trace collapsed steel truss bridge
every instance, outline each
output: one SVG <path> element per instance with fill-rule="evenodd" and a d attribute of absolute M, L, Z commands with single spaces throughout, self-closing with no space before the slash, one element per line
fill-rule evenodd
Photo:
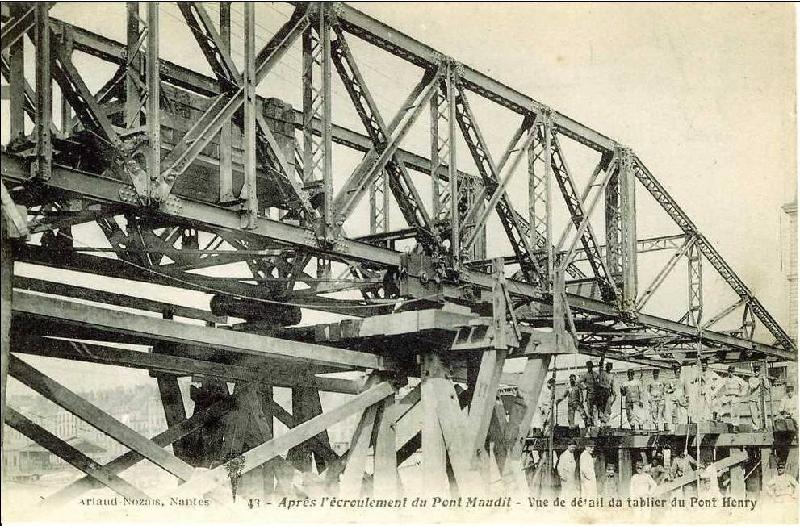
<path fill-rule="evenodd" d="M 126 41 L 117 41 L 50 16 L 53 3 L 2 4 L 2 74 L 8 85 L 10 140 L 2 149 L 4 394 L 7 373 L 130 448 L 132 453 L 101 467 L 3 402 L 5 421 L 88 474 L 50 498 L 64 500 L 100 483 L 125 496 L 143 493 L 116 475 L 143 457 L 184 481 L 181 492 L 206 490 L 227 479 L 225 462 L 241 454 L 245 475 L 259 472 L 273 484 L 281 461 L 309 474 L 313 461 L 321 483 L 344 492 L 361 492 L 369 449 L 374 452 L 375 493 L 398 493 L 397 466 L 420 449 L 425 486 L 446 492 L 448 471 L 461 488 L 485 485 L 489 462 L 496 462 L 508 485 L 525 486 L 519 467 L 521 451 L 552 356 L 577 352 L 661 367 L 706 355 L 714 362 L 797 359 L 795 343 L 630 148 L 344 4 L 297 3 L 277 30 L 265 35 L 255 16 L 256 4 L 178 2 L 177 9 L 213 76 L 163 59 L 158 51 L 171 43 L 159 39 L 160 3 L 126 2 Z M 152 439 L 143 437 L 17 357 L 21 353 L 145 369 L 157 379 L 170 429 Z M 14 262 L 213 294 L 209 310 L 14 274 Z M 383 115 L 357 59 L 355 45 L 375 47 L 416 67 L 420 77 L 395 115 Z M 492 155 L 472 104 L 481 98 L 517 114 L 519 123 L 502 155 Z M 256 93 L 296 47 L 301 56 L 302 107 Z M 679 263 L 687 267 L 686 312 L 679 320 L 646 312 L 647 303 Z M 678 227 L 679 234 L 639 240 L 636 229 L 636 186 L 645 189 Z M 734 303 L 710 317 L 703 309 L 703 268 L 717 272 L 737 297 Z M 325 429 L 353 413 L 361 415 L 347 454 L 333 452 Z M 495 403 L 505 361 L 525 359 L 511 408 Z M 115 72 L 99 90 L 90 89 L 76 56 L 81 54 L 114 66 Z M 652 251 L 674 252 L 650 284 L 639 287 L 637 256 Z M 566 142 L 598 156 L 585 186 L 569 168 Z M 496 213 L 511 252 L 487 255 L 486 226 Z M 302 308 L 355 316 L 339 322 L 298 328 Z M 334 184 L 334 151 L 354 151 L 361 159 L 340 185 Z M 177 381 L 182 375 L 200 378 L 194 415 L 187 416 Z M 365 198 L 369 206 L 369 234 L 348 236 L 345 224 Z M 401 146 L 425 119 L 427 115 L 430 152 L 424 156 Z M 513 175 L 528 174 L 527 210 L 516 210 L 508 188 Z M 103 246 L 78 245 L 72 230 L 93 224 L 108 242 Z M 363 127 L 359 131 L 332 121 L 336 104 L 349 104 Z M 343 406 L 322 412 L 320 390 L 353 395 Z M 249 276 L 216 277 L 205 270 L 235 264 L 246 266 Z M 292 387 L 291 413 L 273 400 L 272 386 Z M 396 206 L 405 225 L 391 231 L 391 208 Z M 369 372 L 362 381 L 330 374 L 350 371 Z M 736 314 L 742 322 L 732 330 L 716 329 Z M 131 351 L 120 343 L 148 344 L 152 352 Z M 473 163 L 460 162 L 456 146 L 465 145 Z M 555 227 L 556 208 L 569 217 L 562 230 Z M 220 379 L 237 383 L 233 395 L 219 389 Z M 396 395 L 410 378 L 421 380 L 402 397 Z M 25 78 L 25 64 L 36 61 L 34 82 Z M 291 429 L 274 437 L 273 417 Z M 198 429 L 215 439 L 197 445 Z M 54 93 L 61 95 L 60 115 L 54 115 Z M 430 181 L 428 189 L 418 187 L 420 173 Z M 346 93 L 333 91 L 334 75 Z M 197 476 L 194 466 L 214 468 Z"/>

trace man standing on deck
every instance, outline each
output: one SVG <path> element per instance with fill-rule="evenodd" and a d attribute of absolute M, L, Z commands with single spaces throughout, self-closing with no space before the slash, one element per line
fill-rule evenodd
<path fill-rule="evenodd" d="M 707 422 L 713 420 L 713 410 L 715 406 L 714 397 L 714 388 L 719 380 L 719 375 L 708 367 L 708 358 L 701 359 L 701 369 L 699 374 L 695 380 L 698 404 L 697 413 L 694 417 L 697 422 Z"/>
<path fill-rule="evenodd" d="M 753 371 L 753 376 L 748 379 L 748 399 L 751 418 L 751 424 L 754 430 L 761 429 L 763 424 L 762 405 L 762 401 L 766 402 L 771 385 L 769 378 L 761 375 L 761 368 L 758 363 L 754 363 L 752 367 Z"/>
<path fill-rule="evenodd" d="M 588 417 L 587 427 L 595 425 L 595 413 L 594 409 L 595 401 L 595 394 L 598 381 L 597 375 L 594 371 L 594 364 L 590 359 L 586 364 L 587 371 L 581 377 L 579 382 L 584 392 L 584 400 L 586 404 L 586 410 Z"/>
<path fill-rule="evenodd" d="M 653 377 L 652 381 L 648 386 L 648 391 L 651 407 L 651 413 L 654 426 L 658 430 L 662 430 L 664 423 L 665 401 L 664 402 L 665 388 L 664 384 L 659 377 L 659 369 L 657 368 L 653 370 Z"/>
<path fill-rule="evenodd" d="M 642 405 L 642 388 L 641 381 L 634 378 L 634 369 L 627 369 L 627 381 L 622 384 L 620 388 L 621 395 L 625 396 L 625 404 L 626 418 L 631 429 L 641 429 L 642 423 L 639 417 L 639 409 Z"/>
<path fill-rule="evenodd" d="M 557 402 L 559 405 L 562 401 L 567 400 L 568 406 L 568 424 L 570 428 L 578 428 L 575 424 L 575 413 L 579 412 L 585 426 L 588 427 L 588 418 L 583 406 L 583 394 L 581 389 L 577 382 L 576 374 L 570 374 L 569 379 L 569 384 L 566 388 L 565 392 Z"/>
<path fill-rule="evenodd" d="M 731 364 L 722 379 L 715 398 L 719 401 L 719 415 L 723 422 L 732 425 L 737 426 L 739 422 L 738 409 L 738 404 L 740 397 L 746 393 L 748 387 L 746 382 L 735 375 L 735 367 Z"/>

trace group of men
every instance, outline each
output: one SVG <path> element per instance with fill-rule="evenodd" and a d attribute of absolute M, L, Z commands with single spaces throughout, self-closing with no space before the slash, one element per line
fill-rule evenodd
<path fill-rule="evenodd" d="M 753 365 L 753 374 L 744 379 L 737 374 L 734 365 L 721 372 L 709 368 L 707 359 L 703 359 L 699 366 L 674 364 L 672 377 L 664 380 L 658 368 L 649 373 L 638 372 L 632 369 L 627 370 L 627 379 L 616 389 L 611 363 L 601 363 L 597 372 L 592 361 L 586 361 L 586 372 L 579 376 L 571 374 L 565 390 L 556 401 L 556 407 L 566 400 L 568 425 L 573 428 L 577 427 L 576 416 L 580 416 L 584 426 L 609 426 L 614 403 L 620 399 L 619 409 L 624 408 L 624 414 L 631 429 L 649 429 L 670 430 L 681 424 L 709 422 L 713 421 L 739 425 L 741 407 L 749 407 L 750 421 L 752 429 L 760 429 L 765 425 L 764 409 L 773 410 L 781 417 L 797 420 L 797 401 L 792 384 L 786 385 L 786 395 L 775 403 L 771 398 L 772 386 L 768 377 L 762 375 L 759 364 Z M 550 379 L 540 407 L 544 427 L 549 427 L 552 410 L 551 398 L 554 381 Z M 645 373 L 651 377 L 645 380 Z"/>

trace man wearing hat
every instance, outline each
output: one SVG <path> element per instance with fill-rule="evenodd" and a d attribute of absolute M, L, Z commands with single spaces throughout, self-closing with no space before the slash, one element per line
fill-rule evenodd
<path fill-rule="evenodd" d="M 542 428 L 545 433 L 549 433 L 552 415 L 552 395 L 555 382 L 554 378 L 550 377 L 547 382 L 547 389 L 541 393 L 539 405 L 539 413 Z"/>
<path fill-rule="evenodd" d="M 786 419 L 792 419 L 796 425 L 798 421 L 798 401 L 795 392 L 795 387 L 791 384 L 786 384 L 786 393 L 780 403 L 779 412 L 782 417 Z"/>
<path fill-rule="evenodd" d="M 718 402 L 718 414 L 722 422 L 736 426 L 739 422 L 738 411 L 738 399 L 746 393 L 748 386 L 744 381 L 735 374 L 735 366 L 730 364 L 728 368 L 721 378 L 716 389 L 716 394 L 715 398 Z"/>
<path fill-rule="evenodd" d="M 719 375 L 708 367 L 708 359 L 704 357 L 701 361 L 701 367 L 700 374 L 694 379 L 697 402 L 697 406 L 692 416 L 694 421 L 699 422 L 706 422 L 712 420 L 712 412 L 715 405 L 714 400 L 714 388 L 717 384 L 719 380 Z"/>
<path fill-rule="evenodd" d="M 754 375 L 747 380 L 748 388 L 748 399 L 751 418 L 751 422 L 753 429 L 760 429 L 763 423 L 762 406 L 762 401 L 766 402 L 771 385 L 769 378 L 765 375 L 761 376 L 761 368 L 758 363 L 754 363 L 752 367 Z"/>
<path fill-rule="evenodd" d="M 777 475 L 772 478 L 766 485 L 767 494 L 774 499 L 782 501 L 791 502 L 796 504 L 798 483 L 790 474 L 786 473 L 784 463 L 777 464 Z"/>
<path fill-rule="evenodd" d="M 578 412 L 583 420 L 585 426 L 589 426 L 588 418 L 583 405 L 583 394 L 581 388 L 577 383 L 577 378 L 575 374 L 570 374 L 569 379 L 569 384 L 561 397 L 557 402 L 559 405 L 562 401 L 567 400 L 568 410 L 568 424 L 570 428 L 576 428 L 575 421 L 575 413 Z"/>
<path fill-rule="evenodd" d="M 598 379 L 597 375 L 594 371 L 594 363 L 589 359 L 586 363 L 587 371 L 582 375 L 579 382 L 584 391 L 584 400 L 586 404 L 586 411 L 588 418 L 587 427 L 595 425 L 595 396 Z"/>

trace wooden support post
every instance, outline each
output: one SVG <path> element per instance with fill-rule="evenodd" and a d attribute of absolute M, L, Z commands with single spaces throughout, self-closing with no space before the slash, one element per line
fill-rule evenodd
<path fill-rule="evenodd" d="M 350 445 L 345 469 L 340 481 L 339 495 L 348 498 L 358 498 L 361 494 L 366 462 L 378 408 L 377 404 L 365 409 L 357 426 Z"/>
<path fill-rule="evenodd" d="M 299 387 L 292 388 L 292 413 L 296 422 L 300 423 L 311 419 L 321 414 L 322 410 L 320 398 L 318 390 L 313 388 Z M 296 468 L 304 473 L 310 473 L 312 469 L 311 463 L 312 459 L 312 451 L 308 444 L 303 444 L 291 450 L 287 458 L 293 462 Z M 317 437 L 323 444 L 329 444 L 329 438 L 326 430 Z M 316 458 L 317 467 L 320 472 L 324 469 L 325 461 L 321 458 Z"/>
<path fill-rule="evenodd" d="M 25 134 L 24 126 L 25 122 L 25 91 L 24 62 L 24 37 L 15 41 L 9 48 L 9 66 L 10 70 L 9 79 L 10 98 L 9 102 L 10 108 L 9 122 L 10 140 L 12 142 L 16 139 L 22 138 Z M 19 8 L 11 3 L 12 13 Z"/>
<path fill-rule="evenodd" d="M 319 435 L 330 426 L 341 421 L 352 414 L 357 413 L 380 401 L 394 393 L 394 387 L 385 382 L 377 385 L 354 397 L 343 405 L 300 424 L 291 430 L 272 439 L 250 450 L 243 454 L 244 466 L 240 472 L 243 474 L 315 436 Z M 197 496 L 228 480 L 227 466 L 223 465 L 194 476 L 192 480 L 181 486 L 172 496 Z"/>
<path fill-rule="evenodd" d="M 244 119 L 243 130 L 244 170 L 245 176 L 243 190 L 243 194 L 246 194 L 246 209 L 242 219 L 242 228 L 254 228 L 258 212 L 256 146 L 256 115 L 255 32 L 255 25 L 254 4 L 247 1 L 244 5 L 244 12 L 245 56 L 243 73 L 244 95 Z"/>
<path fill-rule="evenodd" d="M 469 409 L 468 423 L 466 427 L 467 433 L 471 435 L 468 439 L 468 450 L 478 458 L 484 456 L 487 452 L 484 448 L 489 427 L 495 407 L 497 388 L 505 360 L 506 350 L 489 349 L 483 352 L 480 369 Z"/>
<path fill-rule="evenodd" d="M 436 410 L 446 447 L 448 459 L 455 479 L 462 494 L 481 494 L 483 489 L 478 474 L 472 467 L 473 450 L 464 448 L 463 442 L 464 437 L 468 436 L 456 393 L 449 379 L 442 381 L 436 381 L 434 385 L 437 401 Z"/>
<path fill-rule="evenodd" d="M 730 479 L 730 495 L 737 497 L 744 497 L 746 489 L 745 486 L 745 473 L 743 464 L 739 463 L 731 466 Z M 737 448 L 731 448 L 730 453 L 731 456 L 740 456 L 745 452 L 741 449 Z"/>
<path fill-rule="evenodd" d="M 151 440 L 160 447 L 164 447 L 178 440 L 199 429 L 209 421 L 220 418 L 232 405 L 230 400 L 224 400 L 201 412 L 196 412 L 193 416 L 155 436 Z M 40 506 L 61 505 L 71 502 L 85 492 L 99 487 L 97 481 L 89 475 L 73 482 L 45 499 L 41 502 Z M 133 450 L 127 452 L 106 464 L 104 468 L 112 475 L 117 475 L 144 459 L 142 455 Z"/>
<path fill-rule="evenodd" d="M 40 3 L 35 5 L 35 22 L 36 64 L 36 117 L 34 126 L 36 138 L 36 158 L 33 168 L 33 175 L 42 180 L 50 180 L 52 165 L 52 134 L 51 130 L 52 116 L 52 86 L 50 37 L 51 35 L 48 11 L 50 7 L 48 3 Z"/>
<path fill-rule="evenodd" d="M 767 447 L 768 448 L 760 448 L 760 460 L 761 482 L 761 491 L 763 492 L 766 485 L 775 475 L 773 471 L 770 459 L 771 459 L 772 453 L 771 449 Z"/>
<path fill-rule="evenodd" d="M 178 382 L 178 377 L 174 375 L 167 375 L 157 374 L 156 379 L 165 415 L 165 419 L 168 427 L 172 427 L 186 419 L 186 412 Z M 184 455 L 182 442 L 178 441 L 173 444 L 173 451 L 176 457 L 183 459 Z"/>
<path fill-rule="evenodd" d="M 423 488 L 425 494 L 432 496 L 440 496 L 445 494 L 448 483 L 446 472 L 446 461 L 445 446 L 442 431 L 437 413 L 438 409 L 436 383 L 447 381 L 445 377 L 445 369 L 441 361 L 441 357 L 434 353 L 421 354 L 421 400 L 423 417 L 421 435 Z"/>
<path fill-rule="evenodd" d="M 37 424 L 31 421 L 8 406 L 4 414 L 4 419 L 7 424 L 27 437 L 76 468 L 97 480 L 117 493 L 129 499 L 147 498 L 147 495 L 124 480 L 109 472 L 105 467 L 101 466 L 95 461 Z"/>
<path fill-rule="evenodd" d="M 632 475 L 632 461 L 630 449 L 624 448 L 620 448 L 618 451 L 618 478 L 617 476 L 618 493 L 620 497 L 628 497 L 630 490 L 630 482 Z"/>
<path fill-rule="evenodd" d="M 400 406 L 395 403 L 395 397 L 389 396 L 383 402 L 378 417 L 377 431 L 375 435 L 374 454 L 374 471 L 373 492 L 375 496 L 390 498 L 398 495 L 398 462 L 396 450 L 397 437 L 396 432 L 397 416 Z"/>
<path fill-rule="evenodd" d="M 227 120 L 222 126 L 220 130 L 219 155 L 220 162 L 219 185 L 219 201 L 223 203 L 233 202 L 234 198 L 233 191 L 232 168 L 232 128 L 231 121 Z M 224 51 L 229 53 L 231 44 L 231 2 L 219 2 L 219 13 L 220 35 Z"/>
<path fill-rule="evenodd" d="M 9 361 L 9 371 L 12 376 L 46 398 L 82 419 L 97 429 L 105 433 L 130 449 L 136 450 L 152 462 L 184 481 L 190 479 L 193 473 L 192 467 L 175 457 L 90 403 L 21 360 L 12 355 Z"/>
<path fill-rule="evenodd" d="M 522 470 L 521 459 L 523 439 L 529 431 L 533 416 L 538 406 L 538 401 L 540 396 L 552 355 L 544 354 L 529 358 L 527 362 L 519 383 L 517 397 L 509 414 L 509 418 L 502 446 L 504 450 L 503 465 L 499 468 L 507 483 L 515 484 L 514 480 L 519 480 Z M 523 487 L 516 490 L 522 491 Z"/>

